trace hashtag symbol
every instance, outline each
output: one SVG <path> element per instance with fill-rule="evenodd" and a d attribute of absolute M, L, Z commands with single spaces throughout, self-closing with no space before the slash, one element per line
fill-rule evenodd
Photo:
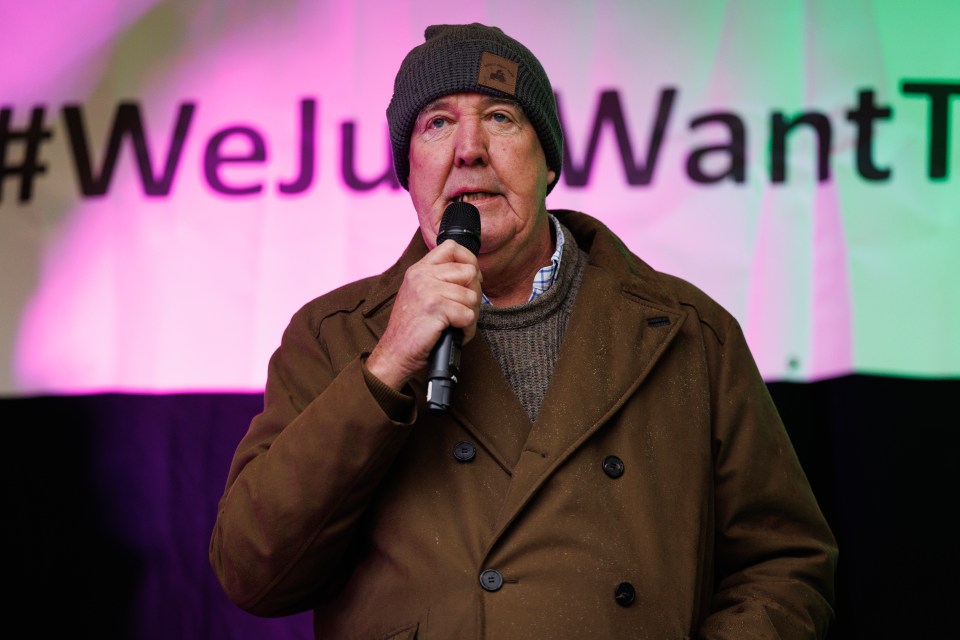
<path fill-rule="evenodd" d="M 9 177 L 20 177 L 19 202 L 25 202 L 31 200 L 34 180 L 37 174 L 46 173 L 47 166 L 38 162 L 40 144 L 52 137 L 50 129 L 44 129 L 44 107 L 33 107 L 29 125 L 26 129 L 17 130 L 11 129 L 12 108 L 0 108 L 0 203 L 3 199 L 3 186 Z M 22 155 L 19 164 L 8 159 L 8 148 L 11 142 L 21 142 Z"/>

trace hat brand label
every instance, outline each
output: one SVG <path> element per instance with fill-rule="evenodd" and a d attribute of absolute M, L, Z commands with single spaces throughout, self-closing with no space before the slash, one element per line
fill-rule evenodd
<path fill-rule="evenodd" d="M 489 52 L 483 52 L 481 56 L 477 84 L 502 91 L 512 96 L 516 96 L 516 87 L 518 67 L 517 63 L 505 58 Z"/>

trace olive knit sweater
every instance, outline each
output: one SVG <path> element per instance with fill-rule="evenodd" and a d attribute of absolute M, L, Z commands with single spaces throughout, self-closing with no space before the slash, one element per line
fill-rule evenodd
<path fill-rule="evenodd" d="M 479 332 L 484 337 L 531 421 L 535 422 L 563 341 L 565 331 L 588 258 L 575 242 L 573 233 L 561 225 L 564 237 L 564 247 L 556 279 L 551 287 L 533 300 L 523 304 L 508 307 L 482 306 L 478 322 Z"/>

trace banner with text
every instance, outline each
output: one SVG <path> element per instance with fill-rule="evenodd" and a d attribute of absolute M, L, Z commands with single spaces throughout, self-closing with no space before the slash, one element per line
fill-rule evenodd
<path fill-rule="evenodd" d="M 410 2 L 105 0 L 77 3 L 37 0 L 3 5 L 0 80 L 0 362 L 0 394 L 262 390 L 267 361 L 292 313 L 308 300 L 349 281 L 378 273 L 393 262 L 418 228 L 410 199 L 393 174 L 385 115 L 398 65 L 431 23 L 479 22 L 499 26 L 533 50 L 551 77 L 565 136 L 563 173 L 547 206 L 585 211 L 602 220 L 652 267 L 686 278 L 714 297 L 739 319 L 766 379 L 806 381 L 852 373 L 926 377 L 960 377 L 960 47 L 957 43 L 960 3 L 870 1 L 530 2 L 480 1 L 466 7 Z"/>

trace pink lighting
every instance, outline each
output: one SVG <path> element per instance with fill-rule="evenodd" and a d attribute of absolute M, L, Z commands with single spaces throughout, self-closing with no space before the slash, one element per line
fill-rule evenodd
<path fill-rule="evenodd" d="M 0 351 L 8 360 L 0 375 L 0 394 L 258 390 L 285 324 L 302 303 L 351 280 L 380 272 L 393 262 L 417 228 L 408 194 L 392 183 L 385 111 L 397 65 L 430 23 L 479 21 L 499 24 L 537 51 L 558 92 L 567 140 L 568 170 L 548 200 L 548 207 L 580 209 L 599 217 L 653 267 L 685 277 L 717 299 L 739 318 L 766 378 L 804 381 L 868 369 L 920 375 L 960 375 L 960 296 L 952 251 L 960 234 L 956 187 L 960 165 L 956 144 L 949 146 L 952 174 L 934 181 L 926 174 L 929 96 L 902 93 L 912 74 L 953 87 L 957 70 L 939 57 L 917 58 L 919 47 L 882 41 L 864 55 L 889 60 L 890 67 L 856 65 L 863 56 L 819 59 L 803 49 L 808 28 L 822 46 L 842 47 L 849 37 L 836 19 L 812 25 L 779 17 L 769 7 L 751 17 L 721 4 L 696 22 L 666 4 L 645 9 L 484 2 L 463 8 L 387 2 L 263 4 L 103 2 L 75 4 L 43 1 L 5 6 L 0 98 L 10 132 L 5 163 L 34 161 L 36 172 L 16 169 L 0 181 Z M 823 112 L 833 137 L 828 180 L 819 179 L 808 131 L 788 134 L 781 155 L 785 180 L 774 179 L 775 118 Z M 923 287 L 899 286 L 902 305 L 937 304 L 914 331 L 931 339 L 894 351 L 877 327 L 893 323 L 878 282 L 902 282 L 904 276 Z M 859 132 L 847 114 L 860 108 L 861 120 L 889 105 L 893 116 L 872 120 L 870 161 L 894 171 L 880 181 L 855 162 Z M 872 90 L 870 108 L 858 106 L 858 90 Z M 27 138 L 37 141 L 38 153 L 26 159 Z M 30 116 L 39 108 L 43 120 L 30 132 Z M 557 33 L 577 33 L 577 47 Z"/>

